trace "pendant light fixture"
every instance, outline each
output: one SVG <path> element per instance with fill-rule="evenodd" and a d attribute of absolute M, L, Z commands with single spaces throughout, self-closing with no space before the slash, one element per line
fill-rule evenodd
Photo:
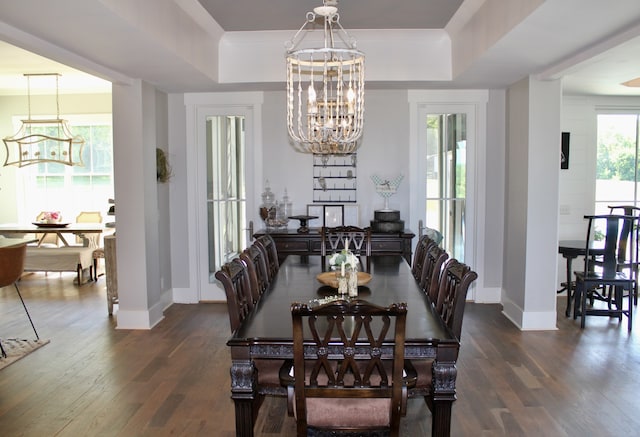
<path fill-rule="evenodd" d="M 13 165 L 20 167 L 42 163 L 58 163 L 71 166 L 83 166 L 82 153 L 84 139 L 80 136 L 72 134 L 66 120 L 60 118 L 59 103 L 59 85 L 58 81 L 60 74 L 56 73 L 43 73 L 41 74 L 23 74 L 27 77 L 28 111 L 28 119 L 21 120 L 22 124 L 19 130 L 12 136 L 3 139 L 6 151 L 4 166 Z M 56 97 L 56 119 L 31 119 L 31 80 L 32 76 L 48 76 L 55 77 Z"/>
<path fill-rule="evenodd" d="M 337 1 L 325 0 L 322 6 L 316 7 L 313 12 L 307 12 L 305 23 L 288 43 L 286 56 L 287 74 L 286 80 L 287 98 L 287 123 L 288 131 L 296 149 L 305 153 L 338 155 L 352 153 L 359 147 L 363 129 L 364 99 L 364 54 L 356 49 L 356 43 L 342 27 L 337 9 Z M 301 47 L 303 40 L 317 19 L 323 22 L 323 31 L 324 41 L 322 46 L 314 48 Z"/>

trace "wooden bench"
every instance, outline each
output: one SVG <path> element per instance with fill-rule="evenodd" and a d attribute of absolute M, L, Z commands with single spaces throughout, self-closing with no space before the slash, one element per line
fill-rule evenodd
<path fill-rule="evenodd" d="M 80 246 L 48 247 L 40 247 L 28 246 L 25 260 L 24 271 L 29 272 L 39 271 L 70 272 L 77 272 L 78 285 L 82 284 L 83 269 L 90 269 L 90 279 L 93 266 L 93 248 Z"/>

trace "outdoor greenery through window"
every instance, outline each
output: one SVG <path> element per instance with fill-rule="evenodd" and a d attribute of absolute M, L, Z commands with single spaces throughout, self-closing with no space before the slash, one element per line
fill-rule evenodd
<path fill-rule="evenodd" d="M 640 118 L 640 111 L 636 113 L 602 113 L 597 115 L 597 151 L 595 209 L 596 213 L 609 213 L 608 205 L 619 204 L 638 205 L 638 125 Z"/>
<path fill-rule="evenodd" d="M 109 207 L 108 199 L 114 197 L 113 184 L 113 148 L 111 114 L 107 115 L 84 116 L 76 122 L 71 122 L 70 127 L 73 134 L 82 136 L 85 142 L 82 153 L 84 166 L 69 166 L 58 163 L 43 163 L 25 167 L 20 170 L 23 180 L 24 221 L 32 221 L 41 211 L 61 211 L 63 222 L 73 222 L 80 211 L 100 211 L 105 219 Z"/>

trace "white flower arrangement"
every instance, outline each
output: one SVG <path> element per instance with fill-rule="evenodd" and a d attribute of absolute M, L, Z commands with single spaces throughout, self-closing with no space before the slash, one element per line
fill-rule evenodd
<path fill-rule="evenodd" d="M 356 271 L 359 262 L 358 257 L 351 252 L 351 251 L 347 249 L 343 249 L 341 252 L 335 253 L 330 256 L 328 260 L 331 267 L 335 270 L 340 266 L 343 277 L 345 272 L 346 267 Z"/>

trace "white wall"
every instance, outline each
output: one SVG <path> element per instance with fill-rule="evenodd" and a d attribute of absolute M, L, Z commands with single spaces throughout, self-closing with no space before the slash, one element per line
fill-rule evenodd
<path fill-rule="evenodd" d="M 580 96 L 568 96 L 563 99 L 561 122 L 561 131 L 570 133 L 569 169 L 560 171 L 559 188 L 559 225 L 558 240 L 581 240 L 585 238 L 586 232 L 586 222 L 583 217 L 594 212 L 597 133 L 597 108 L 619 109 L 640 110 L 640 98 L 636 97 Z M 566 260 L 557 254 L 558 282 L 566 282 Z M 573 265 L 579 265 L 579 261 L 575 261 Z"/>
<path fill-rule="evenodd" d="M 554 329 L 556 320 L 556 260 L 550 255 L 557 252 L 557 231 L 560 119 L 561 97 L 561 85 L 559 81 L 542 82 L 528 77 L 508 89 L 507 122 L 507 182 L 504 272 L 502 301 L 505 315 L 523 330 L 534 329 Z"/>

